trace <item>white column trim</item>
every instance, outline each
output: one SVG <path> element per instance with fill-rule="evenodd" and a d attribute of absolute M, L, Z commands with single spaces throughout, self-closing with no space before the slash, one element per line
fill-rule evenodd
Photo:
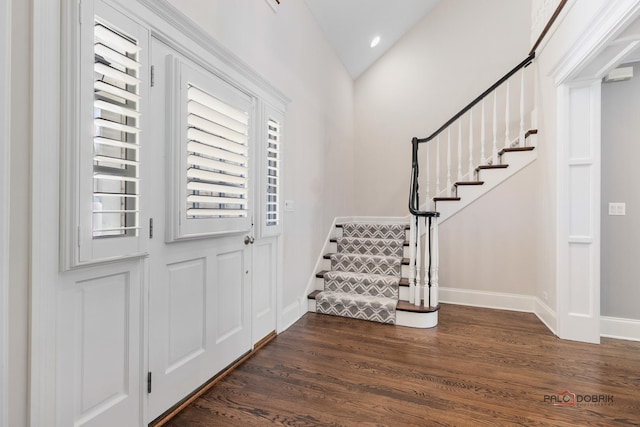
<path fill-rule="evenodd" d="M 59 190 L 60 121 L 60 33 L 61 25 L 60 20 L 62 4 L 60 0 L 33 0 L 32 13 L 32 113 L 32 152 L 31 167 L 32 175 L 31 198 L 31 273 L 30 350 L 29 425 L 33 427 L 56 424 L 56 339 L 56 293 L 58 270 Z"/>
<path fill-rule="evenodd" d="M 9 274 L 9 236 L 10 226 L 9 222 L 10 190 L 10 111 L 11 89 L 10 78 L 11 72 L 10 68 L 11 60 L 11 0 L 0 0 L 0 29 L 0 86 L 0 157 L 2 164 L 0 168 L 0 203 L 3 207 L 0 211 L 0 427 L 8 427 L 8 395 L 9 391 L 8 382 L 8 352 L 9 348 L 8 337 L 8 309 L 9 305 L 8 298 Z"/>
<path fill-rule="evenodd" d="M 613 0 L 603 5 L 573 46 L 569 48 L 552 70 L 550 74 L 558 87 L 558 139 L 557 155 L 558 163 L 557 174 L 556 251 L 557 334 L 562 338 L 593 342 L 599 342 L 600 332 L 600 313 L 599 309 L 600 287 L 600 232 L 599 228 L 600 202 L 600 81 L 601 75 L 590 75 L 587 80 L 578 81 L 579 73 L 586 68 L 619 33 L 628 24 L 640 15 L 640 0 Z M 568 197 L 570 192 L 569 170 L 574 166 L 578 166 L 575 159 L 569 158 L 567 145 L 570 141 L 573 115 L 570 101 L 571 91 L 577 87 L 590 88 L 591 93 L 590 100 L 591 115 L 587 118 L 589 128 L 587 133 L 592 145 L 592 155 L 587 159 L 582 159 L 585 167 L 591 167 L 590 181 L 576 190 L 588 192 L 592 201 L 589 214 L 594 222 L 590 236 L 570 236 L 569 214 L 571 207 Z M 574 266 L 572 270 L 567 266 L 568 245 L 580 243 L 580 239 L 586 245 L 591 245 L 590 261 L 582 263 L 583 271 L 588 271 L 591 275 L 589 291 L 593 307 L 589 316 L 580 315 L 571 312 L 571 297 L 568 288 L 570 282 L 577 283 L 574 272 L 582 268 Z M 584 128 L 584 119 L 580 126 Z"/>

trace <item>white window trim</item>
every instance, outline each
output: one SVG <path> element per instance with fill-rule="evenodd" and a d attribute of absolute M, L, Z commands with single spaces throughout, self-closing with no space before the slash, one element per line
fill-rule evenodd
<path fill-rule="evenodd" d="M 69 6 L 74 2 L 58 2 L 47 0 L 32 0 L 32 26 L 33 30 L 32 47 L 32 170 L 31 205 L 31 281 L 30 348 L 29 425 L 33 427 L 51 424 L 52 420 L 56 420 L 56 360 L 55 356 L 56 316 L 56 293 L 59 263 L 58 259 L 59 211 L 50 207 L 59 207 L 59 181 L 60 163 L 50 159 L 60 159 L 60 93 L 61 81 L 60 66 L 61 4 L 75 10 L 62 15 L 77 17 L 77 9 Z M 63 43 L 69 43 L 65 36 Z"/>
<path fill-rule="evenodd" d="M 148 222 L 144 209 L 145 201 L 141 198 L 140 214 L 138 226 L 141 228 L 136 236 L 131 236 L 102 239 L 92 239 L 92 216 L 86 206 L 88 194 L 92 193 L 93 181 L 93 166 L 82 162 L 87 160 L 86 139 L 93 136 L 87 133 L 86 121 L 89 117 L 82 107 L 93 103 L 93 95 L 88 95 L 83 89 L 93 86 L 93 70 L 88 73 L 86 68 L 89 61 L 82 56 L 87 54 L 91 45 L 90 61 L 93 65 L 93 37 L 89 40 L 84 38 L 93 33 L 95 16 L 105 15 L 102 19 L 128 20 L 124 25 L 134 24 L 139 25 L 137 20 L 130 18 L 107 1 L 85 1 L 81 3 L 79 20 L 71 21 L 74 25 L 63 35 L 69 37 L 67 44 L 69 60 L 63 63 L 65 79 L 63 89 L 63 105 L 67 106 L 62 116 L 63 152 L 64 171 L 66 175 L 63 179 L 63 198 L 61 202 L 63 229 L 61 233 L 62 245 L 61 269 L 65 271 L 77 267 L 144 256 L 146 252 L 148 242 L 146 226 Z M 148 61 L 148 32 L 141 27 L 138 42 L 142 47 L 141 58 L 141 80 L 148 80 L 146 65 Z M 146 84 L 142 84 L 140 88 L 142 99 L 140 108 L 144 118 L 147 93 Z M 144 186 L 144 176 L 140 181 L 141 191 Z M 82 29 L 78 23 L 80 19 L 82 23 Z M 141 152 L 144 145 L 144 140 L 141 144 Z M 143 175 L 144 165 L 140 169 Z M 73 79 L 66 78 L 73 75 Z"/>
<path fill-rule="evenodd" d="M 197 238 L 203 238 L 221 235 L 251 232 L 251 218 L 255 210 L 253 206 L 253 193 L 250 188 L 247 199 L 248 204 L 247 217 L 220 219 L 216 218 L 204 219 L 189 219 L 186 212 L 187 203 L 186 199 L 187 189 L 186 175 L 187 163 L 187 131 L 186 92 L 188 84 L 193 81 L 202 90 L 213 96 L 217 96 L 215 88 L 222 90 L 225 94 L 224 98 L 238 98 L 238 102 L 245 103 L 249 114 L 249 154 L 247 158 L 249 174 L 248 178 L 250 182 L 255 175 L 253 171 L 255 162 L 253 161 L 256 135 L 256 99 L 229 85 L 217 75 L 178 57 L 168 57 L 166 66 L 170 90 L 175 93 L 169 95 L 169 99 L 173 99 L 175 105 L 168 106 L 167 117 L 173 127 L 171 134 L 172 135 L 168 158 L 174 161 L 169 166 L 169 186 L 171 195 L 167 200 L 167 211 L 169 217 L 166 242 Z"/>
<path fill-rule="evenodd" d="M 0 204 L 4 207 L 0 211 L 0 427 L 8 427 L 8 395 L 9 391 L 8 384 L 8 351 L 9 347 L 8 338 L 8 309 L 9 305 L 8 296 L 9 272 L 9 234 L 10 226 L 9 222 L 10 192 L 10 145 L 11 121 L 10 117 L 11 85 L 10 81 L 11 71 L 10 67 L 11 61 L 11 0 L 0 0 L 0 29 L 0 69 L 0 157 L 2 161 L 0 180 Z"/>

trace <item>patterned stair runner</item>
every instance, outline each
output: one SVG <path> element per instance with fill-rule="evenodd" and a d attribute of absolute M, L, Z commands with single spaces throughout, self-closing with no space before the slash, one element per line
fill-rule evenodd
<path fill-rule="evenodd" d="M 385 323 L 395 324 L 401 274 L 401 266 L 405 236 L 405 224 L 376 224 L 348 223 L 343 225 L 343 236 L 337 239 L 338 253 L 331 255 L 331 270 L 324 275 L 324 290 L 316 296 L 316 311 L 320 313 L 361 319 Z"/>

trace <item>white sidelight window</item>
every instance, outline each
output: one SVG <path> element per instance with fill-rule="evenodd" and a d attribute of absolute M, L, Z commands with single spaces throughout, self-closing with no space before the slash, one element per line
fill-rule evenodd
<path fill-rule="evenodd" d="M 77 218 L 77 250 L 72 250 L 67 267 L 106 260 L 143 255 L 146 250 L 146 237 L 143 228 L 142 204 L 144 197 L 143 155 L 144 137 L 143 126 L 148 80 L 147 54 L 148 30 L 102 1 L 83 2 L 80 31 L 79 92 L 78 120 L 72 121 L 71 127 L 77 126 L 77 141 L 73 149 L 77 154 L 77 163 L 73 168 L 75 178 L 70 179 L 76 207 L 69 212 Z"/>
<path fill-rule="evenodd" d="M 254 102 L 252 98 L 213 74 L 187 63 L 180 58 L 170 62 L 170 72 L 176 73 L 175 82 L 178 103 L 176 134 L 174 141 L 169 142 L 174 150 L 172 155 L 179 163 L 174 165 L 174 194 L 170 210 L 174 213 L 172 234 L 168 236 L 168 240 L 174 240 L 248 231 L 251 227 L 250 178 L 250 159 Z"/>
<path fill-rule="evenodd" d="M 265 115 L 266 127 L 264 147 L 264 152 L 262 157 L 264 164 L 264 171 L 263 175 L 264 183 L 264 195 L 262 216 L 263 220 L 262 235 L 275 235 L 280 233 L 282 221 L 281 214 L 282 207 L 281 192 L 282 178 L 281 174 L 282 166 L 282 160 L 283 114 L 269 106 L 265 106 Z"/>

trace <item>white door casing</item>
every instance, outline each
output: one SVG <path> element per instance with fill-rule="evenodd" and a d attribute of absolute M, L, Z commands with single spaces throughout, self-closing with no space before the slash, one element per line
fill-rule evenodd
<path fill-rule="evenodd" d="M 558 145 L 558 275 L 557 279 L 559 304 L 557 329 L 559 338 L 596 343 L 600 341 L 600 91 L 601 79 L 594 81 L 565 85 L 559 87 L 559 140 L 563 142 Z"/>
<path fill-rule="evenodd" d="M 616 0 L 605 3 L 574 44 L 568 50 L 552 72 L 558 87 L 557 208 L 557 227 L 556 231 L 557 257 L 556 289 L 557 293 L 557 331 L 560 338 L 597 343 L 600 339 L 600 221 L 601 143 L 600 138 L 601 112 L 600 91 L 601 79 L 612 69 L 622 63 L 631 50 L 630 43 L 637 43 L 635 36 L 617 41 L 616 37 L 640 15 L 640 0 Z"/>

